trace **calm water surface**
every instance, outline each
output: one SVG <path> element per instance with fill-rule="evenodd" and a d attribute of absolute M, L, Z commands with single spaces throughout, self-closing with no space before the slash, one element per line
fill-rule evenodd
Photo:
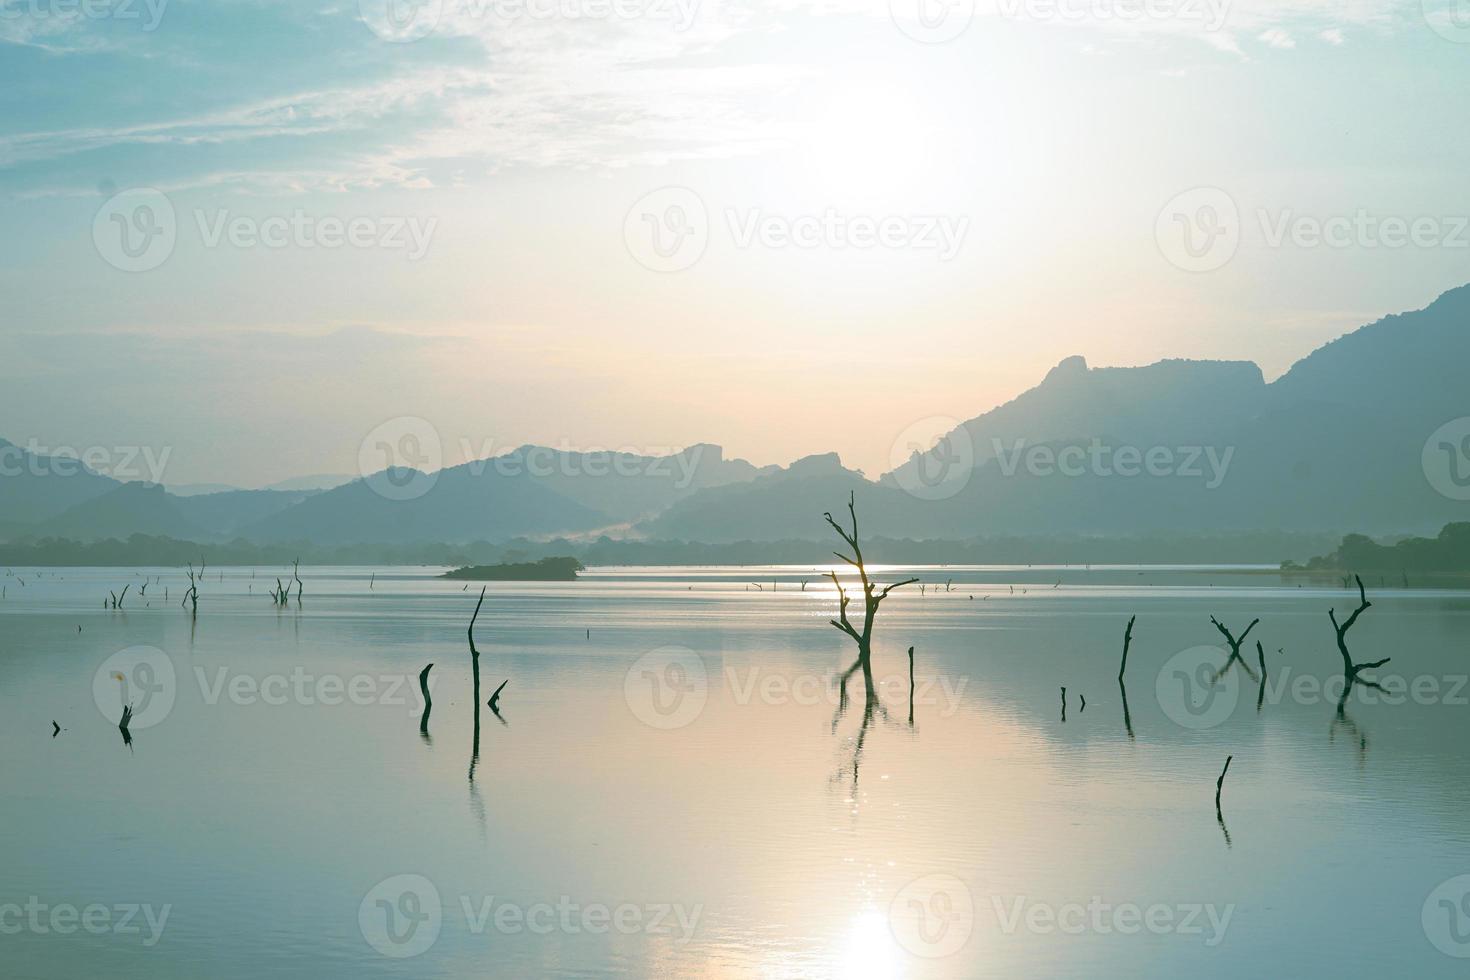
<path fill-rule="evenodd" d="M 1393 659 L 1376 675 L 1405 689 L 1388 698 L 1359 687 L 1337 713 L 1339 663 L 1327 610 L 1351 611 L 1357 593 L 1249 569 L 949 567 L 883 570 L 882 581 L 917 574 L 927 583 L 885 603 L 874 657 L 881 704 L 866 706 L 858 677 L 842 712 L 832 678 L 852 661 L 851 644 L 829 626 L 835 592 L 809 568 L 597 569 L 575 584 L 491 584 L 476 629 L 484 700 L 507 678 L 496 714 L 475 706 L 466 630 L 479 591 L 420 570 L 304 569 L 305 599 L 279 611 L 266 596 L 279 570 L 209 569 L 195 622 L 178 606 L 185 579 L 177 569 L 129 569 L 12 569 L 0 585 L 0 975 L 25 978 L 444 977 L 1015 977 L 1464 976 L 1470 951 L 1470 846 L 1469 592 L 1368 582 L 1373 604 L 1349 636 L 1357 660 Z M 1253 670 L 1261 640 L 1269 677 L 1265 691 L 1238 666 L 1211 685 L 1205 675 L 1226 660 L 1211 615 L 1238 632 L 1259 616 L 1244 653 Z M 1117 677 L 1125 622 L 1136 614 L 1125 718 Z M 431 662 L 434 707 L 421 735 L 417 673 Z M 137 711 L 126 746 L 117 727 L 124 697 Z M 123 612 L 102 609 L 103 597 L 131 581 Z M 1232 760 L 1217 821 L 1215 782 L 1228 755 Z M 915 647 L 914 707 L 910 721 L 907 647 Z"/>

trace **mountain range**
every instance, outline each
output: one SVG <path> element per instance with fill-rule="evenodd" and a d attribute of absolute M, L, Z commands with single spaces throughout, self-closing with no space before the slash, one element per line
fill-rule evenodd
<path fill-rule="evenodd" d="M 1269 384 L 1253 362 L 1168 360 L 1141 367 L 1090 367 L 1081 356 L 1064 359 L 1038 385 L 1006 403 L 957 425 L 933 446 L 916 446 L 906 462 L 874 480 L 844 465 L 835 453 L 814 455 L 777 468 L 726 458 L 720 446 L 702 443 L 670 456 L 569 452 L 533 446 L 428 473 L 389 470 L 352 479 L 306 476 L 279 489 L 172 492 L 158 485 L 119 482 L 73 462 L 67 467 L 0 440 L 0 541 L 56 537 L 84 541 L 144 534 L 199 541 L 310 542 L 322 544 L 445 542 L 597 536 L 707 542 L 821 540 L 829 533 L 820 516 L 857 494 L 865 533 L 895 538 L 961 540 L 990 535 L 1125 535 L 1279 530 L 1428 534 L 1470 512 L 1465 495 L 1430 478 L 1430 456 L 1454 447 L 1428 444 L 1443 425 L 1470 415 L 1463 372 L 1470 363 L 1470 285 L 1450 291 L 1422 310 L 1384 318 L 1324 345 Z M 1467 422 L 1463 459 L 1450 464 L 1470 470 L 1470 428 Z"/>

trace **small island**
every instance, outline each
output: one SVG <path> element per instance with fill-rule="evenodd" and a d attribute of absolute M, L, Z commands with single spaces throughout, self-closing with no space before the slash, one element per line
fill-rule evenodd
<path fill-rule="evenodd" d="M 575 557 L 547 557 L 535 562 L 517 563 L 504 563 L 492 565 L 467 566 L 444 573 L 442 577 L 447 579 L 477 581 L 576 581 L 578 572 L 584 570 L 583 564 Z"/>

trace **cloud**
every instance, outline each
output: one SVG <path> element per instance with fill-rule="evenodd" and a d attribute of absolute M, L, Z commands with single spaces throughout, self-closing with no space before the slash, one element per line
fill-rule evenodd
<path fill-rule="evenodd" d="M 254 18 L 238 50 L 217 47 L 234 22 L 191 21 L 203 8 L 185 7 L 144 54 L 128 50 L 136 71 L 112 102 L 100 98 L 67 126 L 22 129 L 16 121 L 0 125 L 0 185 L 25 196 L 90 193 L 115 159 L 128 161 L 123 175 L 166 189 L 220 186 L 268 193 L 429 186 L 517 167 L 625 167 L 756 154 L 792 143 L 803 124 L 789 96 L 824 70 L 839 22 L 869 31 L 893 32 L 884 0 L 640 0 L 637 4 L 576 0 L 446 0 L 431 35 L 408 45 L 385 42 L 366 25 L 355 2 L 334 1 L 324 7 L 267 4 L 248 8 Z M 1206 0 L 1140 5 L 1132 0 L 990 0 L 980 16 L 1023 18 L 1093 31 L 1087 43 L 1105 52 L 1108 40 L 1202 41 L 1216 50 L 1244 59 L 1241 41 L 1253 37 L 1273 48 L 1294 48 L 1296 31 L 1340 45 L 1345 25 L 1390 25 L 1402 16 L 1403 0 Z M 0 37 L 31 45 L 66 44 L 71 51 L 107 42 L 96 23 L 0 19 Z M 281 32 L 318 46 L 310 60 L 265 42 Z M 123 101 L 122 91 L 162 93 L 150 99 Z M 220 104 L 221 93 L 239 94 L 236 104 Z"/>

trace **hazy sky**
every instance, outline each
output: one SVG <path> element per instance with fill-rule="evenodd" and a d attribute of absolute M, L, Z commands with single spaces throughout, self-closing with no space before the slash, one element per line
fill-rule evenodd
<path fill-rule="evenodd" d="M 526 443 L 659 449 L 707 440 L 762 464 L 831 449 L 876 476 L 900 432 L 921 418 L 969 418 L 1033 385 L 1062 357 L 1081 353 L 1094 365 L 1134 365 L 1166 357 L 1255 359 L 1271 378 L 1326 340 L 1385 313 L 1420 307 L 1470 277 L 1470 102 L 1470 20 L 1433 0 L 926 0 L 721 2 L 698 0 L 421 0 L 418 8 L 391 0 L 0 0 L 0 437 L 43 446 L 168 447 L 170 481 L 259 484 L 306 472 L 353 472 L 367 433 L 395 415 L 426 418 L 441 434 L 446 462 Z"/>

